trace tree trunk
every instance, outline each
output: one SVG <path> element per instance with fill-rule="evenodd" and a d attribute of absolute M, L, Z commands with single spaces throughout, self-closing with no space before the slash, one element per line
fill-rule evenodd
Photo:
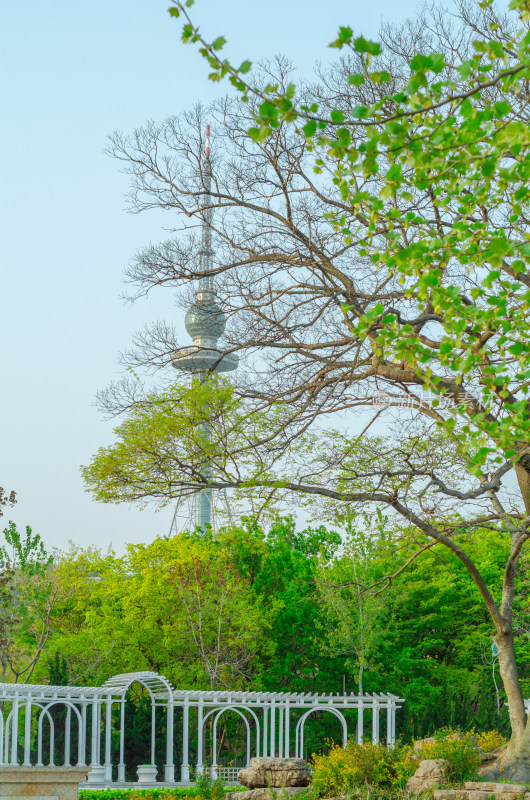
<path fill-rule="evenodd" d="M 526 783 L 530 781 L 530 727 L 528 723 L 524 706 L 524 700 L 518 674 L 515 656 L 512 625 L 507 625 L 505 629 L 496 633 L 495 640 L 498 648 L 499 668 L 508 703 L 512 735 L 509 745 L 501 760 L 492 766 L 483 776 L 490 780 L 513 781 L 517 783 Z"/>
<path fill-rule="evenodd" d="M 526 716 L 523 696 L 517 669 L 514 648 L 513 632 L 511 626 L 509 631 L 498 632 L 494 638 L 498 648 L 499 668 L 507 698 L 512 733 L 511 742 L 511 748 L 516 749 L 522 741 L 526 726 Z"/>

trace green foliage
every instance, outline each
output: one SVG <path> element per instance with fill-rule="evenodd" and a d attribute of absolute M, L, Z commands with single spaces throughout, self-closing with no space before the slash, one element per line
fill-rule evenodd
<path fill-rule="evenodd" d="M 409 745 L 399 745 L 391 750 L 382 744 L 376 745 L 366 741 L 362 746 L 351 738 L 344 749 L 334 745 L 327 755 L 314 755 L 314 769 L 311 793 L 317 797 L 351 796 L 360 788 L 367 786 L 374 788 L 404 789 L 407 781 L 415 773 L 420 761 L 425 759 L 444 758 L 447 762 L 448 782 L 459 784 L 474 777 L 480 761 L 479 744 L 499 746 L 505 742 L 495 731 L 478 738 L 473 731 L 463 734 L 448 729 L 437 732 L 432 741 L 424 742 L 420 748 Z"/>
<path fill-rule="evenodd" d="M 520 98 L 530 74 L 530 36 L 527 3 L 518 0 L 509 6 L 515 12 L 506 28 L 491 23 L 488 37 L 474 39 L 471 56 L 460 63 L 448 64 L 443 53 L 419 52 L 409 59 L 405 75 L 394 76 L 371 65 L 382 53 L 380 44 L 355 35 L 353 28 L 342 25 L 330 47 L 350 50 L 353 61 L 365 69 L 350 75 L 351 86 L 388 87 L 388 91 L 369 91 L 361 96 L 366 104 L 330 107 L 324 102 L 303 103 L 304 89 L 277 84 L 264 87 L 249 80 L 225 58 L 222 62 L 215 55 L 220 39 L 208 43 L 191 20 L 185 2 L 176 2 L 169 13 L 185 17 L 184 42 L 198 42 L 200 53 L 214 69 L 210 79 L 228 78 L 246 100 L 255 100 L 250 138 L 261 144 L 281 126 L 292 127 L 301 144 L 315 154 L 314 171 L 332 173 L 342 195 L 342 210 L 330 209 L 330 218 L 349 246 L 355 240 L 358 256 L 372 261 L 403 289 L 403 297 L 434 316 L 441 327 L 440 335 L 430 341 L 393 311 L 395 300 L 349 306 L 352 333 L 369 346 L 384 378 L 393 364 L 402 364 L 404 381 L 451 399 L 452 409 L 438 421 L 444 433 L 468 460 L 468 469 L 478 477 L 489 462 L 521 457 L 530 433 L 527 378 L 530 370 L 530 298 L 528 272 L 530 253 L 527 224 L 528 180 L 530 173 L 530 128 L 519 115 Z M 426 192 L 432 201 L 435 224 L 410 203 Z M 470 403 L 461 388 L 468 380 L 477 380 L 484 394 Z M 344 225 L 345 211 L 350 211 L 355 231 Z M 451 224 L 445 224 L 448 210 L 452 210 Z"/>
<path fill-rule="evenodd" d="M 13 491 L 7 491 L 2 487 L 0 485 L 0 516 L 4 515 L 3 514 L 3 509 L 7 506 L 13 506 L 16 502 L 16 493 Z"/>
<path fill-rule="evenodd" d="M 193 798 L 200 800 L 211 800 L 212 795 L 203 793 L 195 786 L 188 788 L 133 789 L 80 790 L 79 795 L 80 800 L 187 800 Z M 215 795 L 216 798 L 221 797 L 224 792 L 233 791 L 235 787 L 226 787 L 226 789 L 222 789 L 220 795 Z"/>
<path fill-rule="evenodd" d="M 493 626 L 481 610 L 478 594 L 466 578 L 464 568 L 442 547 L 428 550 L 378 598 L 360 597 L 354 582 L 369 584 L 396 569 L 409 558 L 409 550 L 396 542 L 383 518 L 367 540 L 353 530 L 339 534 L 322 526 L 297 530 L 292 518 L 278 519 L 267 531 L 251 520 L 213 535 L 196 532 L 129 547 L 125 557 L 75 549 L 56 563 L 56 577 L 71 589 L 53 613 L 54 633 L 49 644 L 54 683 L 67 666 L 70 681 L 99 685 L 115 673 L 149 668 L 167 676 L 174 685 L 190 688 L 209 688 L 217 658 L 217 681 L 225 687 L 275 691 L 326 692 L 358 691 L 361 665 L 364 692 L 392 691 L 407 700 L 397 717 L 398 735 L 406 742 L 447 725 L 480 731 L 496 728 L 509 733 L 509 722 L 504 705 L 498 717 L 491 669 L 482 659 L 489 652 Z M 135 764 L 147 762 L 151 708 L 141 691 L 131 687 L 127 717 L 127 759 L 133 779 Z M 494 587 L 502 573 L 505 544 L 501 534 L 485 530 L 465 545 Z M 305 738 L 310 753 L 325 747 L 325 741 L 338 736 L 336 721 L 330 715 L 315 716 L 307 726 Z M 228 715 L 220 720 L 220 739 L 225 729 L 230 749 L 223 748 L 223 755 L 231 760 L 245 750 L 244 730 Z M 223 647 L 218 649 L 212 637 L 215 603 L 223 596 L 230 623 L 223 616 Z M 210 648 L 209 655 L 192 644 L 198 611 L 204 615 L 203 643 Z M 518 581 L 518 603 L 525 605 L 526 580 Z M 526 663 L 526 641 L 522 635 L 517 644 L 521 662 Z M 37 669 L 37 679 L 53 681 L 51 673 Z M 522 617 L 521 631 L 527 630 L 526 617 Z M 527 574 L 524 559 L 521 577 Z"/>
<path fill-rule="evenodd" d="M 424 744 L 416 752 L 418 762 L 425 759 L 441 758 L 446 760 L 448 765 L 448 781 L 452 783 L 462 783 L 474 777 L 480 762 L 480 754 L 477 741 L 473 730 L 462 735 L 449 729 L 436 732 L 433 742 Z M 487 738 L 482 740 L 486 742 Z"/>
<path fill-rule="evenodd" d="M 367 742 L 361 746 L 351 738 L 344 749 L 334 745 L 328 755 L 315 755 L 313 777 L 311 788 L 313 794 L 318 797 L 350 796 L 354 790 L 367 784 L 371 786 L 391 786 L 395 784 L 401 757 L 399 748 L 389 749 L 384 745 L 375 745 Z"/>
<path fill-rule="evenodd" d="M 35 534 L 28 525 L 24 535 L 19 532 L 14 522 L 10 521 L 3 531 L 4 543 L 0 547 L 0 663 L 3 680 L 19 681 L 22 676 L 29 680 L 47 642 L 50 631 L 50 612 L 55 600 L 52 571 L 52 558 L 46 551 L 39 534 Z"/>
<path fill-rule="evenodd" d="M 196 776 L 195 787 L 198 797 L 202 800 L 222 800 L 224 792 L 224 786 L 222 780 L 219 778 L 214 778 L 208 768 L 205 768 L 203 772 L 200 773 Z"/>

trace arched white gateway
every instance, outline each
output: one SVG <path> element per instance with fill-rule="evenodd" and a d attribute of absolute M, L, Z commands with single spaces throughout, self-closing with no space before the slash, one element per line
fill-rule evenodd
<path fill-rule="evenodd" d="M 225 711 L 232 710 L 244 719 L 247 733 L 246 758 L 257 755 L 286 757 L 303 754 L 304 724 L 312 711 L 328 711 L 341 721 L 344 744 L 348 734 L 348 715 L 352 716 L 350 726 L 361 744 L 366 733 L 364 729 L 365 711 L 371 716 L 372 742 L 379 742 L 381 710 L 386 716 L 386 744 L 394 746 L 396 709 L 405 701 L 393 694 L 335 695 L 277 692 L 176 690 L 166 678 L 150 671 L 116 675 L 100 687 L 0 684 L 0 747 L 0 763 L 29 765 L 42 759 L 42 727 L 44 718 L 48 719 L 51 731 L 53 724 L 49 709 L 60 704 L 66 709 L 64 728 L 64 764 L 72 763 L 71 749 L 77 751 L 77 763 L 90 765 L 88 784 L 98 787 L 121 787 L 138 785 L 126 782 L 124 762 L 126 695 L 130 686 L 137 682 L 148 691 L 151 702 L 150 764 L 142 766 L 142 785 L 176 786 L 190 784 L 190 731 L 192 724 L 197 733 L 193 748 L 195 770 L 200 773 L 204 766 L 205 721 L 213 714 L 211 758 L 213 766 L 223 778 L 233 778 L 238 769 L 215 765 L 218 757 L 216 737 L 218 719 Z M 155 725 L 159 713 L 165 714 L 165 743 L 164 752 L 155 752 Z M 164 761 L 163 780 L 157 782 L 156 758 Z M 176 773 L 174 757 L 176 743 L 181 754 L 180 772 Z M 120 713 L 113 720 L 112 709 L 117 703 Z M 114 739 L 120 742 L 114 753 L 112 745 Z M 255 725 L 256 736 L 251 735 L 251 721 Z M 119 736 L 112 736 L 114 726 L 119 728 Z M 37 725 L 32 725 L 32 716 L 35 711 Z M 54 745 L 50 736 L 52 758 Z"/>
<path fill-rule="evenodd" d="M 295 756 L 303 759 L 304 732 L 304 726 L 308 716 L 317 711 L 321 711 L 333 714 L 341 722 L 343 738 L 342 739 L 342 746 L 345 747 L 347 742 L 347 723 L 343 714 L 337 709 L 328 705 L 320 705 L 306 711 L 300 718 L 296 726 L 295 743 Z"/>

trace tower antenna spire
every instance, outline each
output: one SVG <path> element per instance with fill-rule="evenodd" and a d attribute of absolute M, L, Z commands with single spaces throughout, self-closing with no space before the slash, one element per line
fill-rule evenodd
<path fill-rule="evenodd" d="M 206 382 L 212 373 L 221 373 L 235 370 L 238 365 L 238 358 L 235 354 L 224 353 L 218 349 L 218 340 L 224 332 L 226 324 L 226 317 L 217 302 L 213 280 L 212 217 L 213 207 L 211 193 L 210 126 L 206 125 L 205 154 L 206 165 L 201 174 L 203 188 L 201 208 L 202 223 L 201 227 L 200 276 L 195 300 L 185 315 L 185 329 L 193 340 L 193 345 L 173 353 L 171 358 L 173 367 L 191 374 L 192 381 Z M 194 524 L 204 530 L 212 524 L 212 489 L 202 488 L 194 495 Z M 207 481 L 211 474 L 210 465 L 206 464 L 202 470 L 202 477 Z M 204 432 L 209 437 L 209 430 L 206 424 Z M 177 512 L 176 510 L 171 529 L 173 529 Z"/>

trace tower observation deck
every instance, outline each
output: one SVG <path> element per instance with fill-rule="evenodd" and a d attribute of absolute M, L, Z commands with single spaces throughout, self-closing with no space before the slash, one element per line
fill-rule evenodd
<path fill-rule="evenodd" d="M 218 340 L 224 332 L 227 318 L 216 301 L 216 295 L 212 277 L 213 267 L 213 256 L 211 226 L 212 216 L 211 177 L 211 169 L 209 139 L 210 129 L 207 125 L 206 134 L 206 168 L 204 174 L 204 199 L 202 205 L 202 225 L 200 263 L 202 276 L 198 283 L 195 300 L 185 315 L 185 327 L 193 342 L 193 346 L 176 351 L 171 358 L 173 367 L 190 374 L 192 380 L 206 381 L 211 373 L 222 373 L 235 370 L 238 365 L 238 356 L 222 352 L 218 347 Z M 211 489 L 202 489 L 194 495 L 193 521 L 195 525 L 205 529 L 205 525 L 212 525 L 212 513 L 213 509 Z M 209 478 L 211 468 L 206 464 L 203 471 L 204 478 Z M 209 431 L 205 428 L 206 436 Z"/>

